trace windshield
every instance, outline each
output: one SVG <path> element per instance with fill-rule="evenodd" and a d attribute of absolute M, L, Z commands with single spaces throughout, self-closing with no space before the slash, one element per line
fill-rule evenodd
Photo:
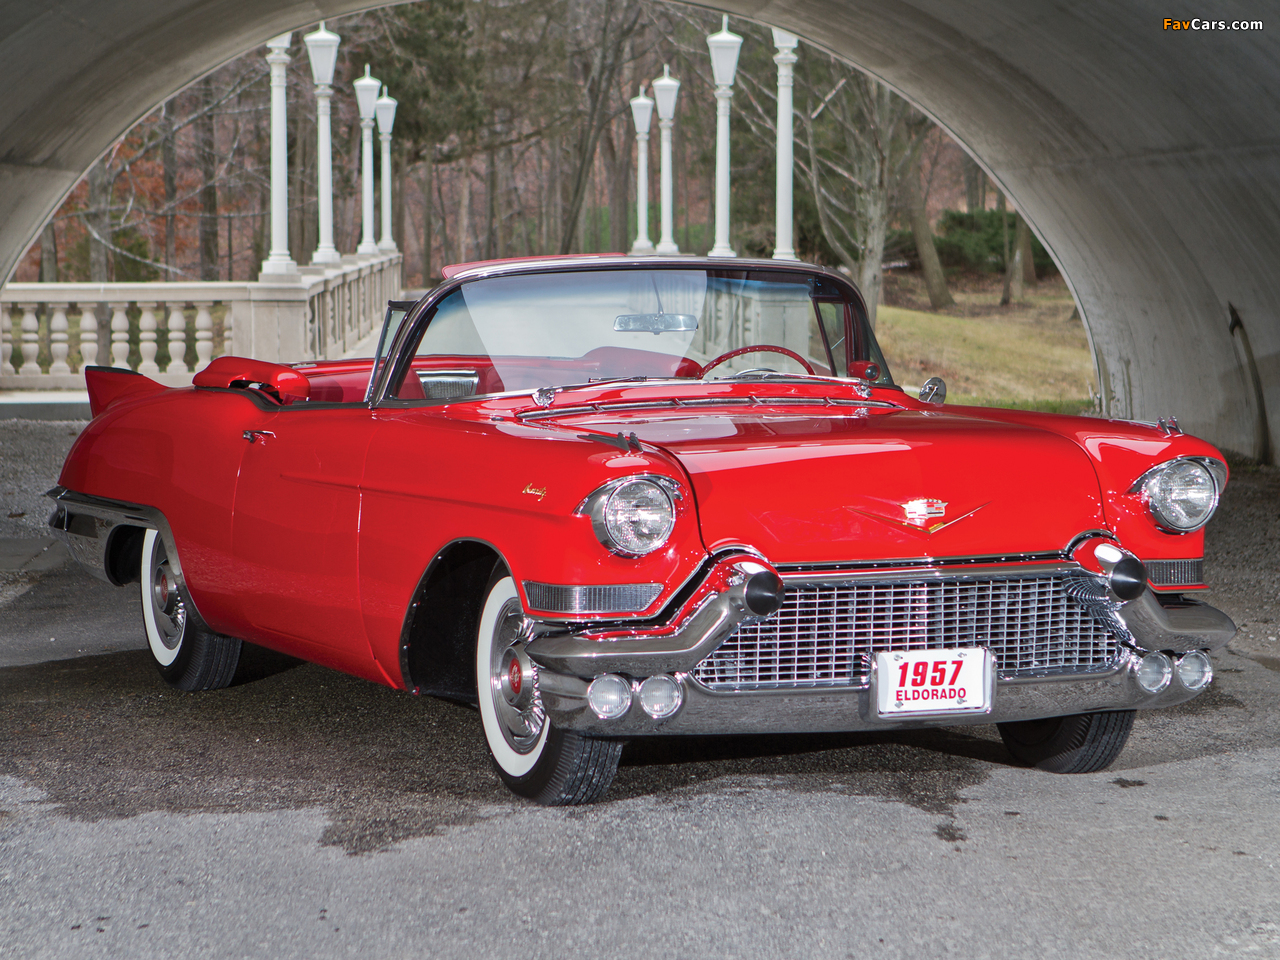
<path fill-rule="evenodd" d="M 861 317 L 833 283 L 818 275 L 778 270 L 636 269 L 539 273 L 483 278 L 465 283 L 436 304 L 414 353 L 414 377 L 404 376 L 393 394 L 402 399 L 440 398 L 554 387 L 614 379 L 847 376 L 849 359 L 880 359 Z M 862 329 L 852 337 L 870 356 L 848 350 L 847 318 L 856 317 Z"/>

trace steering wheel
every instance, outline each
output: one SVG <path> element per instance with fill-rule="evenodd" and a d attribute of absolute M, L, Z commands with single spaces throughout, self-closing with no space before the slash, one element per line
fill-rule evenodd
<path fill-rule="evenodd" d="M 790 357 L 802 366 L 809 375 L 816 375 L 814 369 L 802 356 L 787 348 L 774 345 L 765 344 L 763 345 L 745 346 L 724 353 L 700 368 L 698 376 L 702 379 L 711 370 L 720 364 L 730 359 L 747 353 L 758 352 L 769 352 L 778 353 Z"/>

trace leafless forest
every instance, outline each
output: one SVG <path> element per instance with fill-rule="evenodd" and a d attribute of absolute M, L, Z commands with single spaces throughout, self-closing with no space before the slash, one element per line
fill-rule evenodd
<path fill-rule="evenodd" d="M 681 84 L 674 131 L 675 239 L 683 252 L 704 253 L 712 242 L 715 104 L 705 36 L 719 28 L 719 17 L 691 7 L 646 0 L 429 0 L 327 22 L 341 36 L 333 105 L 335 243 L 341 252 L 352 252 L 360 238 L 359 121 L 351 83 L 368 65 L 399 102 L 393 140 L 393 236 L 405 256 L 404 279 L 413 288 L 432 284 L 446 263 L 503 256 L 628 250 L 635 235 L 635 135 L 628 100 L 668 65 Z M 93 166 L 22 261 L 16 280 L 253 279 L 269 245 L 269 83 L 264 47 L 230 62 L 159 106 Z M 856 70 L 803 42 L 795 72 L 796 246 L 801 258 L 847 269 L 875 302 L 887 237 L 935 219 L 942 208 L 987 208 L 987 180 L 959 147 L 902 99 Z M 741 255 L 769 256 L 773 249 L 777 72 L 770 30 L 744 20 L 729 21 L 743 42 L 733 101 L 732 243 Z M 312 27 L 294 32 L 289 77 L 290 246 L 296 262 L 308 264 L 317 241 L 315 94 L 303 37 Z M 657 118 L 650 139 L 650 237 L 657 237 Z"/>

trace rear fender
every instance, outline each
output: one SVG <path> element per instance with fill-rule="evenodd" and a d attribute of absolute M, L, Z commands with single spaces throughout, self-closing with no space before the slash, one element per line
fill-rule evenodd
<path fill-rule="evenodd" d="M 104 366 L 91 365 L 83 368 L 89 397 L 92 416 L 96 417 L 113 405 L 126 399 L 139 398 L 165 391 L 167 387 L 129 369 Z"/>

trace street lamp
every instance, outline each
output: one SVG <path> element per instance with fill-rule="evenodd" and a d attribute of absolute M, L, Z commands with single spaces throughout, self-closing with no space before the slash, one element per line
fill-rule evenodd
<path fill-rule="evenodd" d="M 322 20 L 319 29 L 303 38 L 308 50 L 314 83 L 317 107 L 319 242 L 312 259 L 312 264 L 340 262 L 340 256 L 333 243 L 333 193 L 332 170 L 331 108 L 332 84 L 340 37 L 326 30 Z"/>
<path fill-rule="evenodd" d="M 381 144 L 382 178 L 381 216 L 382 237 L 378 244 L 379 251 L 391 253 L 396 252 L 397 248 L 391 234 L 392 220 L 391 189 L 392 176 L 390 140 L 398 102 L 387 93 L 387 87 L 383 85 L 383 96 L 376 101 L 375 110 Z"/>
<path fill-rule="evenodd" d="M 376 104 L 381 82 L 370 76 L 370 68 L 366 64 L 366 74 L 353 82 L 362 129 L 362 155 L 361 170 L 362 192 L 362 239 L 356 250 L 358 254 L 376 255 L 380 252 L 374 236 L 373 132 Z"/>
<path fill-rule="evenodd" d="M 654 247 L 648 236 L 648 150 L 649 130 L 655 101 L 645 96 L 643 83 L 637 97 L 630 99 L 630 105 L 636 130 L 637 150 L 637 237 L 630 252 L 634 257 L 654 253 Z"/>
<path fill-rule="evenodd" d="M 267 44 L 270 51 L 266 59 L 270 65 L 271 86 L 271 246 L 268 257 L 262 264 L 260 274 L 280 276 L 297 275 L 297 266 L 290 256 L 288 244 L 287 91 L 286 67 L 290 59 L 288 52 L 292 33 L 286 33 L 271 39 Z"/>
<path fill-rule="evenodd" d="M 707 37 L 716 89 L 717 108 L 716 187 L 715 241 L 708 255 L 719 257 L 737 256 L 729 244 L 730 136 L 730 102 L 742 37 L 728 31 L 726 14 L 722 22 L 722 31 Z"/>
<path fill-rule="evenodd" d="M 791 260 L 797 259 L 793 244 L 793 138 L 793 67 L 797 59 L 796 51 L 798 37 L 773 27 L 772 34 L 777 53 L 773 58 L 778 68 L 777 124 L 776 129 L 776 215 L 774 259 Z"/>
<path fill-rule="evenodd" d="M 660 178 L 661 236 L 655 252 L 661 255 L 674 255 L 679 253 L 673 234 L 672 157 L 672 131 L 676 101 L 680 85 L 680 81 L 669 76 L 669 67 L 664 65 L 664 75 L 654 80 L 651 85 L 660 127 Z"/>

